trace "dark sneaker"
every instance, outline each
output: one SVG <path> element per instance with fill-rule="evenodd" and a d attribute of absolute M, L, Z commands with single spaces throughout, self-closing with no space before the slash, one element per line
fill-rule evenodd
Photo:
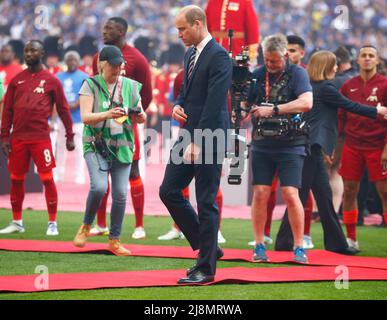
<path fill-rule="evenodd" d="M 257 244 L 254 249 L 253 260 L 255 262 L 264 262 L 268 261 L 268 258 L 266 254 L 266 249 L 265 245 L 260 243 L 261 244 Z"/>
<path fill-rule="evenodd" d="M 294 260 L 295 262 L 307 264 L 308 262 L 308 260 L 305 249 L 301 247 L 296 247 L 294 251 Z"/>

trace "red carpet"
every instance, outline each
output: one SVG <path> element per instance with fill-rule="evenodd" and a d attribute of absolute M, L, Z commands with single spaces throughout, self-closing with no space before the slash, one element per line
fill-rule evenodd
<path fill-rule="evenodd" d="M 74 290 L 108 288 L 142 287 L 165 286 L 177 286 L 176 280 L 184 275 L 185 270 L 153 270 L 149 271 L 108 272 L 100 273 L 58 274 L 50 274 L 44 290 L 40 279 L 40 275 L 16 276 L 0 276 L 0 291 L 21 292 L 53 291 L 58 290 Z M 276 282 L 334 281 L 335 281 L 342 272 L 336 271 L 334 267 L 315 267 L 305 266 L 303 267 L 273 268 L 242 268 L 244 267 L 218 269 L 215 281 L 209 284 L 261 283 Z M 348 270 L 349 281 L 360 280 L 387 280 L 387 270 L 359 268 L 351 267 Z"/>
<path fill-rule="evenodd" d="M 0 250 L 15 251 L 49 252 L 66 253 L 98 253 L 111 254 L 107 247 L 107 243 L 88 243 L 85 248 L 77 248 L 73 246 L 71 242 L 31 240 L 0 239 Z M 309 250 L 308 256 L 310 265 L 325 266 L 333 266 L 342 265 L 354 267 L 381 269 L 387 269 L 387 258 L 363 257 L 342 255 L 323 250 Z M 131 250 L 133 256 L 172 258 L 184 258 L 193 259 L 196 257 L 195 253 L 188 247 L 159 246 L 139 245 L 124 245 Z M 222 260 L 227 261 L 246 261 L 251 262 L 252 254 L 252 250 L 230 249 L 224 249 L 225 254 Z M 293 256 L 293 252 L 281 252 L 269 251 L 268 255 L 271 263 L 292 263 Z"/>
<path fill-rule="evenodd" d="M 58 210 L 63 211 L 84 212 L 87 195 L 89 189 L 88 174 L 86 174 L 86 183 L 81 185 L 74 183 L 75 161 L 75 154 L 69 151 L 66 167 L 65 183 L 57 183 L 58 196 Z M 158 196 L 160 184 L 163 178 L 166 166 L 155 161 L 150 161 L 146 167 L 146 174 L 144 178 L 145 198 L 146 196 L 144 211 L 146 215 L 157 216 L 169 216 L 168 212 Z M 227 204 L 227 199 L 224 199 L 223 212 L 223 218 L 251 219 L 251 209 L 249 205 L 231 205 Z M 23 208 L 29 208 L 33 210 L 47 210 L 44 193 L 26 193 Z M 364 225 L 376 225 L 380 224 L 382 219 L 380 215 L 370 215 L 364 218 Z M 275 207 L 273 215 L 273 220 L 279 220 L 283 217 L 286 207 L 282 204 Z M 0 208 L 11 209 L 11 206 L 9 194 L 0 195 Z M 133 213 L 133 209 L 129 195 L 128 198 L 126 212 Z M 8 223 L 11 218 L 11 214 L 9 214 L 7 220 L 2 224 Z M 110 208 L 111 202 L 111 197 L 109 197 L 108 204 L 108 208 Z M 159 147 L 155 145 L 156 150 Z"/>

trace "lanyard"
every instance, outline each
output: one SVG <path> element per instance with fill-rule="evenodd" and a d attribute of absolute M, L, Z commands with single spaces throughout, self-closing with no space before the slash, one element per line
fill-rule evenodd
<path fill-rule="evenodd" d="M 121 105 L 123 101 L 122 94 L 122 80 L 121 82 L 119 77 L 117 80 L 117 86 L 118 100 L 116 102 L 120 105 Z M 114 99 L 114 95 L 112 98 L 112 102 Z"/>
<path fill-rule="evenodd" d="M 121 95 L 121 91 L 122 81 L 118 78 L 113 88 L 112 92 L 111 93 L 108 87 L 109 97 L 109 106 L 113 107 L 115 105 L 113 104 L 114 100 L 116 91 L 117 88 L 118 94 L 118 103 L 120 103 L 122 102 Z"/>
<path fill-rule="evenodd" d="M 269 77 L 269 73 L 270 72 L 266 71 L 265 92 L 265 102 L 268 103 L 269 101 L 270 88 Z M 284 74 L 284 72 L 282 72 L 276 79 L 273 83 L 273 85 L 277 83 L 280 80 Z"/>

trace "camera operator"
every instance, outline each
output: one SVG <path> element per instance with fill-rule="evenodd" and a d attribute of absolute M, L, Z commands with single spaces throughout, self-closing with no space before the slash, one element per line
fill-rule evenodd
<path fill-rule="evenodd" d="M 380 106 L 372 107 L 354 102 L 344 97 L 333 84 L 333 80 L 337 68 L 335 55 L 328 51 L 317 51 L 310 59 L 307 70 L 313 90 L 313 109 L 305 115 L 310 127 L 309 141 L 311 150 L 304 162 L 302 180 L 302 187 L 299 191 L 301 200 L 304 204 L 311 189 L 314 195 L 321 220 L 321 224 L 324 232 L 324 244 L 326 250 L 349 255 L 357 254 L 359 251 L 348 246 L 332 202 L 332 192 L 328 180 L 327 170 L 324 162 L 332 163 L 332 154 L 337 138 L 338 109 L 373 119 L 380 118 L 377 122 L 383 121 L 387 108 Z M 293 246 L 287 214 L 285 214 L 278 233 L 275 248 L 276 250 L 285 251 L 290 250 Z"/>
<path fill-rule="evenodd" d="M 310 110 L 313 102 L 312 90 L 307 73 L 303 68 L 288 62 L 287 41 L 285 36 L 279 34 L 269 36 L 262 42 L 264 61 L 264 65 L 255 71 L 253 76 L 257 84 L 251 87 L 248 100 L 249 104 L 253 104 L 250 112 L 253 124 L 252 145 L 253 196 L 252 209 L 252 215 L 253 227 L 256 244 L 254 251 L 253 260 L 257 262 L 268 260 L 264 243 L 264 229 L 267 213 L 267 206 L 271 190 L 271 185 L 275 172 L 278 171 L 283 197 L 288 209 L 291 226 L 295 242 L 294 261 L 307 264 L 308 260 L 303 246 L 304 216 L 304 210 L 298 194 L 298 189 L 301 185 L 302 169 L 306 154 L 307 136 L 306 125 L 299 114 Z"/>
<path fill-rule="evenodd" d="M 134 139 L 133 122 L 143 123 L 147 117 L 142 109 L 140 91 L 142 85 L 138 82 L 120 75 L 121 66 L 125 61 L 119 48 L 110 44 L 103 48 L 99 55 L 99 74 L 92 78 L 86 79 L 80 90 L 80 107 L 82 120 L 85 125 L 83 133 L 83 150 L 90 177 L 90 190 L 88 195 L 83 223 L 74 239 L 74 245 L 78 247 L 84 247 L 101 201 L 105 194 L 108 187 L 108 173 L 112 177 L 112 197 L 111 220 L 109 238 L 109 248 L 114 254 L 122 256 L 130 255 L 130 251 L 123 247 L 119 241 L 125 211 L 129 177 L 134 151 Z"/>

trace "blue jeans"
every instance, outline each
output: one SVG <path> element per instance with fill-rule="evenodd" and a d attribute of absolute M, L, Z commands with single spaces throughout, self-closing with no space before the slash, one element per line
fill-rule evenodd
<path fill-rule="evenodd" d="M 107 190 L 109 172 L 111 176 L 112 201 L 111 214 L 111 220 L 109 238 L 112 239 L 119 239 L 121 232 L 126 206 L 126 201 L 129 179 L 130 170 L 131 164 L 124 164 L 115 159 L 113 161 L 111 169 L 107 171 L 103 171 L 99 169 L 101 168 L 104 170 L 108 169 L 108 163 L 99 153 L 89 152 L 84 155 L 88 169 L 90 178 L 90 190 L 87 198 L 85 215 L 84 218 L 83 223 L 87 225 L 91 225 L 95 218 L 97 211 L 104 196 Z"/>

